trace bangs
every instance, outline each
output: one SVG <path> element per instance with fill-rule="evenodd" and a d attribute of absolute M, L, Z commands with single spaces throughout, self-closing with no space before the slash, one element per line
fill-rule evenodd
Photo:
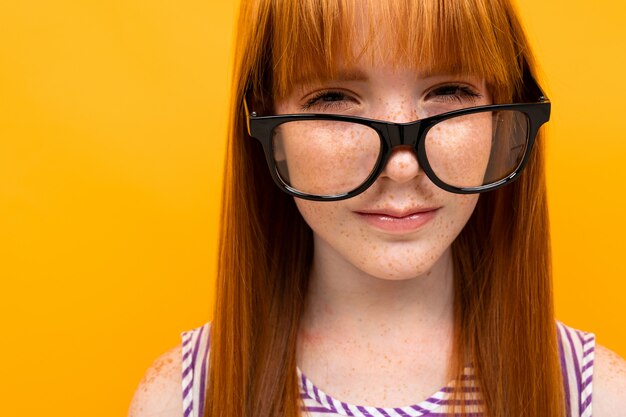
<path fill-rule="evenodd" d="M 479 76 L 485 80 L 495 102 L 509 101 L 520 91 L 522 78 L 521 46 L 526 43 L 515 38 L 516 17 L 510 14 L 510 4 L 492 0 L 300 0 L 296 1 L 274 1 L 271 7 L 269 22 L 271 35 L 270 44 L 271 56 L 265 56 L 271 74 L 261 83 L 272 89 L 273 95 L 284 96 L 296 83 L 331 78 L 341 67 L 358 68 L 358 63 L 383 61 L 392 67 L 412 68 L 416 74 L 451 74 Z"/>

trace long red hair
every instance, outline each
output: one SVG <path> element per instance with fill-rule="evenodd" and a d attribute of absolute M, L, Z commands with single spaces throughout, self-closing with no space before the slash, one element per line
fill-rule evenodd
<path fill-rule="evenodd" d="M 223 208 L 215 311 L 211 329 L 211 347 L 205 417 L 260 416 L 264 417 L 299 416 L 301 412 L 296 367 L 296 337 L 305 298 L 313 250 L 312 233 L 297 210 L 293 200 L 273 184 L 259 144 L 247 136 L 242 102 L 247 96 L 256 111 L 271 111 L 273 98 L 288 92 L 295 79 L 307 78 L 334 71 L 337 53 L 347 59 L 384 59 L 422 71 L 477 74 L 485 78 L 495 102 L 535 100 L 524 95 L 525 77 L 535 73 L 532 55 L 516 12 L 509 0 L 242 0 L 236 44 L 229 137 L 223 196 Z M 481 388 L 485 412 L 488 417 L 564 417 L 565 410 L 554 320 L 543 142 L 539 137 L 522 178 L 505 187 L 482 195 L 469 222 L 453 244 L 455 295 L 455 360 L 450 370 L 460 378 L 464 364 L 471 362 Z M 355 53 L 351 29 L 365 10 L 366 43 Z M 378 44 L 376 34 L 382 25 L 393 29 L 393 43 Z"/>

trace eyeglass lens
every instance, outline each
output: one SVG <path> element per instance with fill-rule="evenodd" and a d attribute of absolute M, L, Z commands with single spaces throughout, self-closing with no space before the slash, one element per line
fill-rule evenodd
<path fill-rule="evenodd" d="M 332 120 L 299 120 L 284 123 L 275 128 L 273 134 L 273 155 L 279 176 L 290 187 L 302 193 L 321 196 L 335 196 L 353 191 L 365 183 L 376 169 L 381 157 L 382 140 L 374 129 L 358 123 Z M 518 168 L 524 156 L 528 143 L 529 120 L 525 113 L 511 110 L 470 113 L 446 119 L 431 127 L 426 133 L 424 144 L 427 161 L 436 177 L 447 185 L 460 188 L 488 185 L 504 179 Z"/>

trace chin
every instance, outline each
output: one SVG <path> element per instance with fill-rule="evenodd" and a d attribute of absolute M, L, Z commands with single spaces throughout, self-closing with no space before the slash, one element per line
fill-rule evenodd
<path fill-rule="evenodd" d="M 452 250 L 446 239 L 435 245 L 395 245 L 382 251 L 374 249 L 369 251 L 356 251 L 344 253 L 344 259 L 350 262 L 353 266 L 369 276 L 383 280 L 394 281 L 400 281 L 429 276 L 433 274 L 440 276 L 452 274 Z"/>
<path fill-rule="evenodd" d="M 444 261 L 441 256 L 439 259 L 426 261 L 422 263 L 412 265 L 404 263 L 396 263 L 390 262 L 384 265 L 370 263 L 362 265 L 353 265 L 357 268 L 364 272 L 368 275 L 381 280 L 390 281 L 403 281 L 430 276 L 434 270 L 438 270 L 442 266 L 440 261 Z"/>

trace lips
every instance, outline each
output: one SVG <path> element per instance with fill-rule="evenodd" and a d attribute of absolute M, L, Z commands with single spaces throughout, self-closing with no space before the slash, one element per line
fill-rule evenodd
<path fill-rule="evenodd" d="M 417 230 L 432 220 L 436 215 L 440 208 L 415 208 L 407 210 L 402 210 L 391 208 L 367 210 L 360 210 L 355 212 L 361 219 L 374 228 L 387 232 L 396 234 L 409 233 Z"/>

